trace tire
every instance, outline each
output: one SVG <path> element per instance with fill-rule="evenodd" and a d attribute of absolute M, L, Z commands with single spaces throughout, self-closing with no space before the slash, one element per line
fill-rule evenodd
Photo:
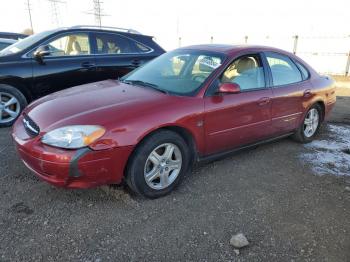
<path fill-rule="evenodd" d="M 22 111 L 26 106 L 27 105 L 27 101 L 25 97 L 19 90 L 12 86 L 4 84 L 0 84 L 0 127 L 8 127 L 13 125 L 13 124 L 19 116 Z M 7 103 L 11 103 L 12 104 L 7 104 Z"/>
<path fill-rule="evenodd" d="M 296 141 L 302 143 L 308 143 L 312 141 L 318 133 L 323 119 L 323 111 L 320 105 L 318 104 L 314 104 L 307 112 L 301 124 L 292 137 Z M 317 111 L 317 125 L 312 121 L 313 123 L 312 132 L 310 128 L 308 132 L 306 129 L 308 125 L 308 124 L 305 123 L 310 123 L 310 119 L 312 113 L 316 113 Z"/>
<path fill-rule="evenodd" d="M 191 157 L 190 156 L 190 149 L 182 137 L 173 131 L 163 130 L 152 134 L 140 143 L 132 155 L 129 161 L 126 173 L 126 181 L 130 189 L 139 195 L 148 198 L 156 198 L 169 194 L 178 185 L 185 175 L 187 173 Z"/>

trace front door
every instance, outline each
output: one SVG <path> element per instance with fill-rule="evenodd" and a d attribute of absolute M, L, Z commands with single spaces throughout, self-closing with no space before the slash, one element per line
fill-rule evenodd
<path fill-rule="evenodd" d="M 74 86 L 96 81 L 96 69 L 94 57 L 91 55 L 89 37 L 88 33 L 69 33 L 64 35 L 59 36 L 45 44 L 45 48 L 49 49 L 49 54 L 40 60 L 33 58 L 33 81 L 35 96 L 41 96 L 67 88 Z"/>
<path fill-rule="evenodd" d="M 205 111 L 206 149 L 206 154 L 212 154 L 246 145 L 268 137 L 271 133 L 271 104 L 272 90 L 268 88 L 265 80 L 266 76 L 260 55 L 258 54 L 253 54 L 240 57 L 231 63 L 220 77 L 218 86 L 224 82 L 230 82 L 238 84 L 242 92 L 235 94 L 222 94 L 218 93 L 205 97 Z"/>

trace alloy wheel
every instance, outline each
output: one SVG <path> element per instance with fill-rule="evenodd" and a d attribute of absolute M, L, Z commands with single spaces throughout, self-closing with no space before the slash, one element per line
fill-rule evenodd
<path fill-rule="evenodd" d="M 304 121 L 304 133 L 305 137 L 309 138 L 313 136 L 315 133 L 318 127 L 319 123 L 319 113 L 317 109 L 313 108 L 307 113 L 307 115 Z"/>
<path fill-rule="evenodd" d="M 172 143 L 164 143 L 157 147 L 151 152 L 146 161 L 144 169 L 144 177 L 147 184 L 149 186 L 153 189 L 159 190 L 164 189 L 171 185 L 175 181 L 179 174 L 181 170 L 182 164 L 182 154 L 178 146 Z"/>
<path fill-rule="evenodd" d="M 0 92 L 0 123 L 7 123 L 12 121 L 17 118 L 21 110 L 19 101 L 18 100 L 15 96 L 6 92 Z"/>

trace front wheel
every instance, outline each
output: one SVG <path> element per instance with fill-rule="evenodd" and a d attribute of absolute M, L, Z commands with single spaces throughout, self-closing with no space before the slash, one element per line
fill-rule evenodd
<path fill-rule="evenodd" d="M 189 166 L 190 154 L 188 146 L 182 137 L 176 133 L 166 130 L 162 130 L 151 135 L 142 142 L 141 143 L 133 154 L 128 165 L 126 177 L 126 181 L 129 187 L 135 192 L 143 196 L 150 198 L 156 198 L 170 193 L 179 183 L 187 171 Z"/>
<path fill-rule="evenodd" d="M 319 104 L 314 104 L 308 111 L 305 116 L 304 120 L 296 132 L 293 136 L 294 139 L 299 142 L 303 143 L 307 143 L 312 141 L 317 134 L 319 130 L 321 124 L 322 116 L 322 109 Z"/>

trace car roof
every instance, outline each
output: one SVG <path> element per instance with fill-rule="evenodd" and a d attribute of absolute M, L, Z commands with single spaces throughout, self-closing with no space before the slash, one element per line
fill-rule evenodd
<path fill-rule="evenodd" d="M 133 35 L 150 37 L 154 37 L 149 35 L 145 35 L 133 29 L 129 29 L 114 27 L 103 27 L 84 25 L 80 25 L 82 26 L 62 27 L 56 28 L 48 31 L 46 32 L 55 33 L 69 31 L 88 31 L 103 32 L 116 33 L 121 34 L 128 35 L 132 36 Z"/>
<path fill-rule="evenodd" d="M 27 37 L 28 35 L 20 33 L 8 32 L 0 32 L 0 34 L 8 35 L 15 36 L 23 36 Z"/>
<path fill-rule="evenodd" d="M 237 45 L 217 44 L 205 44 L 203 45 L 196 45 L 188 46 L 180 48 L 181 49 L 185 49 L 200 50 L 205 51 L 222 53 L 226 55 L 231 55 L 236 53 L 240 51 L 269 51 L 287 54 L 291 54 L 290 53 L 284 50 L 272 47 L 265 46 L 259 45 Z"/>

